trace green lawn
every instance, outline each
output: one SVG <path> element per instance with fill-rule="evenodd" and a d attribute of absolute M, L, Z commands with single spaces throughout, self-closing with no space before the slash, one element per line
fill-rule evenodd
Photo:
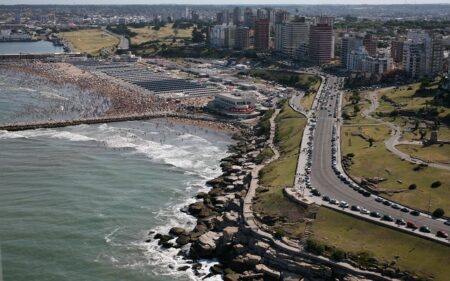
<path fill-rule="evenodd" d="M 66 32 L 61 32 L 60 35 L 71 43 L 75 50 L 76 51 L 93 55 L 98 55 L 101 49 L 106 48 L 113 48 L 118 45 L 120 40 L 116 37 L 109 34 L 99 29 L 88 29 L 86 30 L 82 30 Z"/>
<path fill-rule="evenodd" d="M 261 172 L 260 182 L 260 186 L 257 190 L 257 194 L 254 199 L 253 208 L 257 214 L 262 217 L 267 216 L 278 218 L 275 224 L 271 226 L 272 231 L 282 228 L 284 233 L 291 237 L 299 237 L 304 229 L 303 217 L 306 215 L 306 210 L 302 207 L 288 200 L 283 194 L 283 188 L 286 186 L 292 186 L 294 181 L 302 132 L 306 123 L 304 116 L 292 110 L 286 101 L 282 110 L 276 119 L 277 126 L 276 131 L 276 140 L 280 153 L 280 158 L 266 166 Z"/>
<path fill-rule="evenodd" d="M 397 145 L 397 149 L 414 157 L 427 161 L 438 162 L 446 164 L 450 164 L 450 144 L 437 144 L 428 146 L 416 145 L 405 144 Z"/>
<path fill-rule="evenodd" d="M 190 39 L 192 35 L 193 28 L 181 29 L 174 29 L 171 24 L 167 24 L 166 26 L 162 27 L 158 30 L 154 30 L 152 26 L 148 26 L 140 28 L 130 28 L 131 32 L 137 33 L 137 35 L 131 38 L 131 43 L 135 45 L 150 41 L 170 39 L 176 38 L 183 39 Z"/>
<path fill-rule="evenodd" d="M 436 281 L 444 281 L 449 280 L 450 272 L 450 248 L 437 243 L 433 242 L 364 221 L 356 219 L 350 216 L 322 207 L 320 208 L 312 227 L 313 233 L 312 238 L 328 245 L 333 246 L 356 255 L 364 251 L 381 263 L 389 263 L 393 262 L 396 267 L 403 271 L 413 272 L 419 276 L 426 278 L 432 278 Z"/>
<path fill-rule="evenodd" d="M 312 74 L 299 73 L 288 71 L 268 69 L 255 69 L 250 71 L 251 76 L 260 78 L 265 80 L 272 81 L 276 82 L 282 85 L 292 87 L 303 90 L 310 93 L 315 94 L 318 90 L 320 86 L 321 81 L 320 77 Z"/>
<path fill-rule="evenodd" d="M 368 178 L 373 177 L 379 177 L 387 179 L 378 185 L 378 190 L 383 191 L 403 191 L 398 193 L 384 195 L 395 201 L 423 210 L 427 211 L 429 206 L 429 199 L 431 199 L 431 211 L 439 207 L 443 208 L 447 214 L 450 214 L 450 173 L 444 170 L 428 167 L 418 171 L 413 170 L 417 166 L 402 160 L 387 150 L 384 145 L 383 140 L 388 138 L 389 128 L 382 125 L 376 126 L 343 127 L 341 137 L 342 154 L 355 153 L 353 159 L 354 163 L 351 167 L 350 174 L 356 178 L 364 177 Z M 351 134 L 359 130 L 369 137 L 373 137 L 376 141 L 371 148 L 368 142 L 359 136 Z M 442 186 L 437 188 L 430 188 L 431 183 L 438 180 L 442 182 Z M 412 190 L 407 188 L 412 184 L 416 184 L 418 189 Z"/>
<path fill-rule="evenodd" d="M 308 110 L 310 110 L 314 101 L 316 94 L 311 92 L 303 97 L 300 101 L 301 106 L 305 109 Z"/>
<path fill-rule="evenodd" d="M 359 112 L 355 112 L 355 108 L 354 104 L 351 103 L 350 97 L 351 93 L 347 92 L 346 92 L 343 99 L 343 116 L 345 112 L 349 117 L 346 121 L 345 119 L 345 124 L 377 124 L 377 122 L 373 120 L 367 119 L 366 120 L 362 114 L 363 111 L 370 107 L 370 103 L 371 104 L 369 100 L 365 98 L 363 94 L 361 94 L 361 100 L 358 105 L 359 109 Z"/>

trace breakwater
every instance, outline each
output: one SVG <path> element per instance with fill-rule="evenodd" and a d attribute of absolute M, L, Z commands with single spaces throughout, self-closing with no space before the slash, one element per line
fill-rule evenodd
<path fill-rule="evenodd" d="M 141 114 L 136 115 L 116 116 L 107 117 L 85 118 L 73 120 L 53 121 L 31 123 L 17 124 L 12 124 L 4 125 L 0 126 L 0 130 L 13 131 L 18 131 L 38 129 L 47 128 L 56 128 L 80 125 L 83 124 L 94 124 L 118 122 L 129 121 L 133 121 L 153 119 L 162 118 L 169 118 L 186 119 L 199 121 L 214 122 L 237 128 L 238 124 L 235 122 L 231 122 L 206 116 L 201 116 L 189 114 L 174 113 L 168 112 L 159 112 L 161 113 Z"/>

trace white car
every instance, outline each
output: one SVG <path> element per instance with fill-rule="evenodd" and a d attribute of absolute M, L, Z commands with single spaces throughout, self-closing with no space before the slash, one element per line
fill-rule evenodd
<path fill-rule="evenodd" d="M 362 208 L 360 212 L 361 214 L 365 214 L 366 215 L 370 214 L 370 211 L 364 208 Z"/>
<path fill-rule="evenodd" d="M 339 204 L 339 207 L 346 208 L 350 207 L 349 206 L 349 204 L 347 202 L 343 201 L 342 200 Z"/>

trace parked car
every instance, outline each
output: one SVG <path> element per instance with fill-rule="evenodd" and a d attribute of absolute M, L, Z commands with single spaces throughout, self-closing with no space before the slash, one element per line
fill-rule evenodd
<path fill-rule="evenodd" d="M 409 209 L 405 207 L 404 206 L 401 210 L 402 212 L 407 213 L 409 212 Z"/>
<path fill-rule="evenodd" d="M 383 202 L 383 199 L 379 197 L 376 197 L 375 200 L 377 202 L 381 202 L 379 203 Z"/>
<path fill-rule="evenodd" d="M 450 225 L 450 220 L 448 220 L 443 223 L 446 225 Z"/>
<path fill-rule="evenodd" d="M 370 211 L 368 209 L 362 208 L 360 212 L 361 214 L 365 214 L 366 215 L 370 214 Z"/>
<path fill-rule="evenodd" d="M 420 231 L 426 233 L 430 233 L 431 231 L 429 227 L 425 226 L 421 226 L 419 230 Z"/>
<path fill-rule="evenodd" d="M 323 198 L 323 201 L 328 201 L 326 202 L 330 201 L 330 198 L 328 196 L 323 196 L 322 200 Z"/>
<path fill-rule="evenodd" d="M 382 220 L 391 222 L 394 221 L 394 218 L 390 217 L 392 216 L 387 215 L 383 215 Z"/>
<path fill-rule="evenodd" d="M 316 189 L 312 189 L 311 191 L 311 195 L 312 194 L 315 196 L 321 196 L 321 193 Z"/>
<path fill-rule="evenodd" d="M 396 205 L 398 204 L 393 204 L 391 207 L 394 209 L 400 209 L 400 206 Z"/>
<path fill-rule="evenodd" d="M 339 207 L 344 208 L 348 208 L 349 206 L 349 204 L 347 202 L 343 201 L 342 201 L 339 203 Z"/>
<path fill-rule="evenodd" d="M 445 232 L 441 230 L 439 230 L 438 232 L 437 230 L 436 236 L 442 238 L 448 238 L 448 234 Z"/>
<path fill-rule="evenodd" d="M 406 225 L 406 222 L 402 219 L 397 219 L 395 223 L 398 225 Z"/>
<path fill-rule="evenodd" d="M 338 203 L 339 202 L 335 199 L 331 199 L 330 202 L 330 204 L 337 205 Z"/>
<path fill-rule="evenodd" d="M 381 214 L 377 212 L 373 211 L 371 212 L 370 213 L 371 218 L 372 217 L 379 218 L 381 217 Z"/>
<path fill-rule="evenodd" d="M 418 228 L 413 222 L 407 222 L 407 223 L 406 227 L 409 228 L 413 229 L 414 230 Z"/>
<path fill-rule="evenodd" d="M 390 206 L 391 206 L 391 202 L 390 202 L 386 200 L 384 200 L 383 203 L 383 205 Z"/>
<path fill-rule="evenodd" d="M 352 205 L 350 209 L 353 211 L 359 211 L 357 212 L 361 211 L 361 208 L 360 207 L 356 205 Z"/>
<path fill-rule="evenodd" d="M 409 213 L 414 216 L 419 216 L 420 214 L 420 212 L 415 210 L 414 210 Z"/>

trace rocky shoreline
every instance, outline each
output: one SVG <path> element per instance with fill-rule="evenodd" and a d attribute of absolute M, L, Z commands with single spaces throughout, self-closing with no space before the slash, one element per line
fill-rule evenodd
<path fill-rule="evenodd" d="M 157 240 L 159 245 L 164 248 L 180 248 L 179 254 L 192 262 L 191 266 L 182 266 L 176 270 L 183 271 L 190 269 L 201 279 L 220 274 L 226 281 L 249 280 L 329 280 L 333 279 L 346 280 L 364 280 L 361 276 L 356 277 L 343 270 L 315 262 L 310 259 L 280 251 L 266 238 L 256 235 L 245 223 L 243 217 L 243 203 L 252 178 L 251 173 L 256 166 L 258 153 L 267 145 L 267 136 L 257 136 L 253 130 L 243 129 L 239 135 L 233 135 L 237 143 L 229 147 L 230 156 L 221 160 L 222 175 L 206 183 L 212 188 L 208 193 L 202 192 L 195 197 L 198 201 L 186 207 L 183 211 L 188 213 L 197 219 L 197 223 L 193 230 L 189 231 L 179 227 L 174 227 L 167 233 L 149 233 L 145 242 L 151 242 Z M 204 259 L 216 259 L 218 263 L 210 268 L 210 274 L 201 276 L 199 270 L 203 265 L 198 261 Z M 189 247 L 189 251 L 185 251 L 185 247 Z"/>

